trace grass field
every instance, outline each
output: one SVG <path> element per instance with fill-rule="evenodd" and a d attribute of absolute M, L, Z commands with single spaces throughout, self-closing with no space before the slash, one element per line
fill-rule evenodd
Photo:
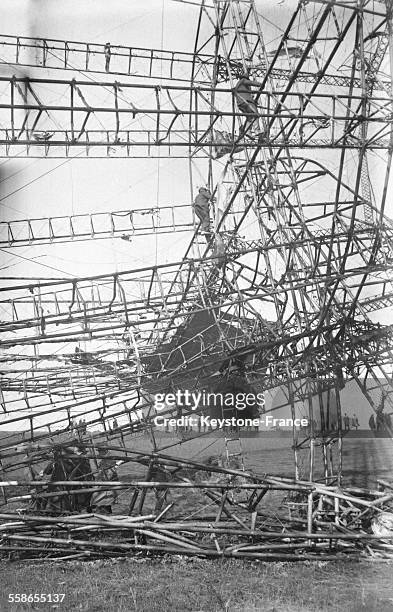
<path fill-rule="evenodd" d="M 293 612 L 346 611 L 387 612 L 393 610 L 393 597 L 392 564 L 321 562 L 305 563 L 260 563 L 231 560 L 219 562 L 175 557 L 159 561 L 146 559 L 99 561 L 80 563 L 75 561 L 60 565 L 39 563 L 26 565 L 21 563 L 0 563 L 1 581 L 0 610 L 10 612 L 33 610 L 51 610 L 101 612 L 260 612 Z M 63 604 L 7 604 L 8 593 L 65 593 Z"/>
<path fill-rule="evenodd" d="M 370 432 L 370 437 L 356 437 L 353 432 L 343 440 L 343 463 L 345 484 L 375 487 L 377 477 L 389 479 L 393 473 L 393 444 L 390 438 L 374 438 Z M 250 437 L 243 437 L 241 443 L 245 469 L 261 475 L 265 473 L 276 475 L 294 476 L 294 466 L 291 436 L 277 436 L 273 431 L 270 435 Z M 180 457 L 186 457 L 195 461 L 202 461 L 211 455 L 222 455 L 226 452 L 223 437 L 213 434 L 182 441 L 175 435 L 156 434 L 157 449 L 167 454 Z M 124 440 L 126 447 L 139 452 L 152 452 L 151 440 L 147 435 L 135 436 L 125 435 Z M 131 472 L 136 476 L 145 476 L 146 468 L 133 464 L 126 464 L 119 469 L 119 474 L 129 476 Z M 0 436 L 2 444 L 16 445 L 22 441 L 19 433 L 3 432 Z M 322 476 L 321 452 L 316 449 L 316 477 Z M 308 462 L 308 451 L 299 451 L 300 462 L 306 469 Z M 119 438 L 115 435 L 112 440 L 113 445 L 119 446 Z M 9 460 L 3 459 L 4 466 L 13 461 L 12 452 Z M 337 453 L 335 448 L 334 456 L 337 463 Z M 17 476 L 14 471 L 13 476 Z"/>

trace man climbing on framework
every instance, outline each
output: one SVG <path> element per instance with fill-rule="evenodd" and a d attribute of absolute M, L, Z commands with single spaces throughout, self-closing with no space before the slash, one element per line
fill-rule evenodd
<path fill-rule="evenodd" d="M 105 71 L 108 72 L 109 72 L 111 56 L 111 46 L 109 42 L 108 41 L 105 45 L 104 49 L 105 61 Z"/>
<path fill-rule="evenodd" d="M 195 199 L 193 203 L 193 208 L 196 215 L 199 219 L 201 223 L 201 227 L 200 228 L 201 232 L 205 234 L 206 240 L 208 242 L 211 235 L 210 222 L 210 202 L 214 201 L 211 193 L 209 189 L 205 187 L 200 187 L 199 192 Z"/>
<path fill-rule="evenodd" d="M 258 116 L 258 109 L 255 94 L 252 90 L 252 87 L 261 87 L 263 84 L 250 80 L 248 71 L 244 71 L 240 76 L 239 80 L 235 86 L 233 92 L 239 111 L 247 115 L 245 123 L 239 135 L 241 139 L 245 134 L 253 125 L 256 121 Z"/>

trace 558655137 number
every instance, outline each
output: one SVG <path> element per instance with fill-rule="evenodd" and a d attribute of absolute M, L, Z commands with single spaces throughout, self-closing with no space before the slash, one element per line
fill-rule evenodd
<path fill-rule="evenodd" d="M 11 603 L 62 603 L 65 597 L 65 593 L 10 593 L 8 596 L 8 602 Z"/>

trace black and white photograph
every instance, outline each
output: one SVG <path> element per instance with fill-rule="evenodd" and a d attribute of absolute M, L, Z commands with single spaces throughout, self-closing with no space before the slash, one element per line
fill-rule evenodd
<path fill-rule="evenodd" d="M 393 612 L 393 0 L 0 0 L 0 612 L 51 611 L 76 612 Z"/>

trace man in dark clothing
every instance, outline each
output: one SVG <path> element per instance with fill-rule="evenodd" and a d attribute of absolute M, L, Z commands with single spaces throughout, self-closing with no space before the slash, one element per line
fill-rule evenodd
<path fill-rule="evenodd" d="M 259 87 L 261 84 L 249 79 L 248 73 L 244 73 L 240 78 L 233 90 L 234 95 L 239 111 L 247 115 L 246 121 L 242 131 L 241 137 L 255 121 L 258 114 L 258 110 L 254 92 L 252 91 L 251 87 Z M 254 114 L 254 117 L 248 115 Z"/>
<path fill-rule="evenodd" d="M 109 42 L 108 41 L 105 45 L 104 49 L 105 61 L 105 71 L 108 72 L 109 72 L 111 56 L 111 46 Z"/>
<path fill-rule="evenodd" d="M 195 199 L 193 203 L 194 212 L 201 222 L 201 232 L 205 233 L 207 241 L 211 233 L 210 230 L 210 213 L 209 208 L 212 197 L 210 190 L 204 187 L 201 187 L 198 194 Z"/>
<path fill-rule="evenodd" d="M 40 480 L 49 483 L 44 487 L 40 487 L 40 493 L 60 493 L 47 498 L 37 495 L 34 503 L 36 509 L 53 515 L 62 514 L 69 512 L 80 512 L 84 509 L 90 510 L 90 493 L 78 493 L 64 494 L 70 488 L 56 483 L 60 481 L 85 480 L 89 481 L 93 479 L 89 461 L 85 454 L 85 448 L 79 445 L 71 447 L 59 445 L 52 450 L 53 457 L 47 464 L 40 475 Z"/>
<path fill-rule="evenodd" d="M 103 514 L 112 514 L 112 506 L 116 503 L 117 497 L 117 493 L 115 489 L 108 489 L 94 492 L 91 497 L 91 511 Z M 105 446 L 102 446 L 97 449 L 103 457 L 99 462 L 98 469 L 95 480 L 100 481 L 118 481 L 119 477 L 116 468 L 116 461 L 106 457 L 108 450 Z"/>
<path fill-rule="evenodd" d="M 164 469 L 160 466 L 155 463 L 153 463 L 149 468 L 147 479 L 158 482 L 170 482 L 171 478 L 170 474 Z M 165 487 L 154 488 L 155 496 L 155 506 L 154 511 L 157 515 L 162 511 L 166 503 L 168 503 L 168 497 L 170 493 L 169 488 Z"/>
<path fill-rule="evenodd" d="M 383 408 L 381 408 L 377 410 L 376 417 L 376 430 L 379 431 L 383 430 L 384 426 L 384 419 Z"/>
<path fill-rule="evenodd" d="M 346 412 L 343 419 L 344 423 L 344 427 L 345 431 L 349 431 L 350 429 L 350 419 Z"/>
<path fill-rule="evenodd" d="M 372 432 L 376 430 L 376 424 L 374 414 L 371 414 L 369 421 L 369 426 Z"/>

